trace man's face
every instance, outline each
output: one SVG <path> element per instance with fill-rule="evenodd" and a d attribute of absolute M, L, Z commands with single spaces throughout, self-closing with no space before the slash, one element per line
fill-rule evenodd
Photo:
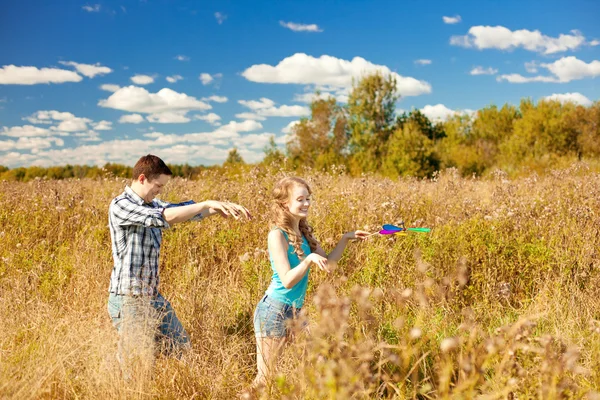
<path fill-rule="evenodd" d="M 149 180 L 145 178 L 141 181 L 142 187 L 146 195 L 142 196 L 145 202 L 149 203 L 159 194 L 160 194 L 163 188 L 168 182 L 170 177 L 162 173 L 158 178 L 154 178 L 153 180 Z"/>

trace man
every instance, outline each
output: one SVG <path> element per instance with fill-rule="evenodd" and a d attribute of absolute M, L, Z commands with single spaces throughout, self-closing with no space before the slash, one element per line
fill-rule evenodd
<path fill-rule="evenodd" d="M 159 292 L 159 260 L 162 231 L 173 224 L 191 220 L 199 220 L 218 213 L 226 217 L 233 216 L 236 220 L 242 217 L 251 218 L 247 209 L 237 204 L 210 200 L 199 203 L 192 201 L 174 204 L 155 199 L 173 174 L 166 164 L 158 156 L 148 155 L 139 159 L 133 169 L 133 180 L 123 193 L 112 200 L 109 209 L 109 223 L 114 263 L 110 281 L 108 305 L 108 311 L 119 334 L 118 358 L 125 378 L 130 380 L 134 376 L 147 377 L 154 361 L 155 350 L 178 355 L 190 347 L 188 334 L 182 326 L 170 304 Z"/>

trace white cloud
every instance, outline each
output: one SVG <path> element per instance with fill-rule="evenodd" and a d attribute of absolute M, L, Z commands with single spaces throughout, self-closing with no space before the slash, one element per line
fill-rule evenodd
<path fill-rule="evenodd" d="M 10 140 L 4 141 L 0 141 L 0 151 L 21 150 L 31 150 L 36 151 L 40 149 L 50 148 L 54 144 L 58 146 L 63 146 L 64 142 L 62 139 L 53 137 L 20 137 L 17 141 Z"/>
<path fill-rule="evenodd" d="M 461 16 L 459 15 L 457 15 L 453 17 L 443 16 L 443 22 L 446 24 L 456 24 L 462 21 Z"/>
<path fill-rule="evenodd" d="M 315 91 L 307 92 L 300 94 L 294 94 L 294 101 L 306 103 L 312 103 L 313 101 L 322 99 L 325 100 L 331 98 L 335 99 L 338 103 L 348 103 L 348 97 L 350 92 L 350 88 L 341 88 L 321 87 L 317 87 L 319 94 Z"/>
<path fill-rule="evenodd" d="M 218 115 L 214 113 L 210 113 L 206 115 L 196 115 L 195 114 L 194 119 L 198 120 L 202 120 L 207 122 L 212 125 L 218 126 L 220 123 L 221 117 Z"/>
<path fill-rule="evenodd" d="M 4 136 L 13 137 L 30 137 L 51 136 L 55 134 L 52 132 L 48 129 L 37 127 L 30 125 L 25 125 L 23 126 L 3 127 L 0 135 Z"/>
<path fill-rule="evenodd" d="M 580 60 L 573 56 L 564 57 L 549 64 L 542 64 L 542 67 L 546 68 L 557 77 L 560 82 L 569 82 L 572 80 L 576 80 L 591 77 L 600 76 L 600 61 L 596 60 L 586 64 L 584 61 Z"/>
<path fill-rule="evenodd" d="M 98 63 L 94 64 L 84 64 L 78 63 L 71 61 L 67 62 L 63 61 L 58 62 L 63 65 L 70 66 L 74 67 L 79 73 L 89 78 L 93 78 L 97 75 L 104 75 L 112 72 L 113 71 L 110 67 L 103 66 Z"/>
<path fill-rule="evenodd" d="M 290 134 L 292 130 L 292 128 L 300 122 L 301 121 L 297 120 L 291 122 L 283 128 L 282 128 L 281 132 L 286 134 Z"/>
<path fill-rule="evenodd" d="M 218 103 L 224 103 L 228 101 L 228 98 L 224 96 L 212 95 L 212 96 L 204 98 L 202 98 L 202 100 L 207 101 L 212 101 Z"/>
<path fill-rule="evenodd" d="M 183 79 L 184 78 L 180 75 L 172 75 L 174 76 L 170 76 L 166 77 L 166 80 L 171 83 L 176 83 L 178 81 Z"/>
<path fill-rule="evenodd" d="M 112 130 L 112 122 L 104 120 L 94 123 L 91 124 L 95 130 L 101 130 L 99 131 L 106 130 Z"/>
<path fill-rule="evenodd" d="M 87 5 L 83 6 L 82 9 L 88 12 L 99 12 L 101 8 L 101 6 L 102 5 L 98 4 L 91 5 L 93 6 Z"/>
<path fill-rule="evenodd" d="M 428 59 L 419 59 L 414 61 L 414 63 L 418 65 L 430 65 L 432 62 L 432 60 Z"/>
<path fill-rule="evenodd" d="M 45 166 L 71 164 L 103 165 L 108 162 L 129 165 L 133 165 L 139 158 L 141 154 L 157 154 L 167 162 L 211 165 L 221 163 L 226 159 L 229 149 L 236 146 L 246 161 L 251 162 L 259 161 L 264 155 L 262 149 L 268 144 L 269 138 L 274 134 L 266 133 L 246 133 L 262 129 L 262 125 L 255 121 L 244 121 L 242 122 L 231 122 L 218 128 L 211 132 L 206 132 L 182 134 L 165 134 L 157 132 L 145 134 L 145 139 L 125 140 L 111 140 L 69 148 L 57 149 L 47 148 L 43 142 L 35 149 L 33 144 L 27 145 L 23 142 L 18 146 L 32 148 L 33 153 L 21 153 L 14 151 L 2 155 L 2 164 L 12 168 L 24 165 L 38 165 Z M 77 137 L 81 140 L 95 140 L 92 132 L 86 132 Z M 0 150 L 8 151 L 15 148 L 14 144 L 4 144 L 0 143 Z M 285 143 L 281 137 L 276 137 L 276 143 Z M 60 141 L 52 143 L 60 145 Z"/>
<path fill-rule="evenodd" d="M 127 123 L 138 124 L 144 122 L 144 118 L 142 115 L 138 114 L 130 114 L 126 115 L 120 116 L 119 123 Z"/>
<path fill-rule="evenodd" d="M 548 69 L 554 76 L 541 76 L 525 77 L 519 74 L 502 75 L 496 78 L 499 81 L 507 81 L 511 83 L 547 82 L 560 83 L 566 83 L 575 80 L 600 76 L 600 61 L 596 60 L 589 63 L 580 60 L 573 56 L 564 57 L 551 63 L 543 63 L 538 66 Z M 532 68 L 526 64 L 526 68 L 534 70 Z"/>
<path fill-rule="evenodd" d="M 451 110 L 441 103 L 436 105 L 427 105 L 420 110 L 423 114 L 429 118 L 433 123 L 437 122 L 444 121 L 456 114 L 469 114 L 471 115 L 475 113 L 475 111 L 470 109 L 460 110 Z"/>
<path fill-rule="evenodd" d="M 593 40 L 588 43 L 592 46 L 596 46 L 600 45 L 600 40 Z"/>
<path fill-rule="evenodd" d="M 104 84 L 100 86 L 100 89 L 106 91 L 111 92 L 115 92 L 120 89 L 120 86 L 115 84 Z"/>
<path fill-rule="evenodd" d="M 513 74 L 506 74 L 498 76 L 496 79 L 498 82 L 505 81 L 512 83 L 520 83 L 541 82 L 559 82 L 553 77 L 547 76 L 543 76 L 525 77 L 519 74 Z"/>
<path fill-rule="evenodd" d="M 245 78 L 253 82 L 322 85 L 326 85 L 338 88 L 347 88 L 352 87 L 352 78 L 359 78 L 366 74 L 378 71 L 385 75 L 392 75 L 397 81 L 397 86 L 402 96 L 413 96 L 431 92 L 431 86 L 426 82 L 410 77 L 404 77 L 392 71 L 386 66 L 373 64 L 360 57 L 356 57 L 349 61 L 326 55 L 316 58 L 300 52 L 284 59 L 276 66 L 264 64 L 254 65 L 245 70 L 242 74 Z"/>
<path fill-rule="evenodd" d="M 201 73 L 199 77 L 203 85 L 207 85 L 214 81 L 214 80 L 222 77 L 222 75 L 223 74 L 219 73 L 212 75 L 208 73 Z"/>
<path fill-rule="evenodd" d="M 293 100 L 297 102 L 310 103 L 317 99 L 322 98 L 322 96 L 317 96 L 316 92 L 305 92 L 307 93 L 298 94 L 294 94 L 294 96 Z"/>
<path fill-rule="evenodd" d="M 310 114 L 310 110 L 307 106 L 293 105 L 291 106 L 287 105 L 283 105 L 276 107 L 274 102 L 267 98 L 262 98 L 258 101 L 252 100 L 248 101 L 244 100 L 237 101 L 242 105 L 252 110 L 258 117 L 290 117 L 305 116 Z M 259 118 L 250 118 L 254 120 Z"/>
<path fill-rule="evenodd" d="M 224 14 L 220 12 L 216 12 L 214 15 L 218 23 L 218 24 L 222 24 L 227 18 L 227 15 Z"/>
<path fill-rule="evenodd" d="M 75 82 L 79 82 L 84 78 L 72 71 L 54 68 L 44 68 L 38 69 L 37 67 L 29 66 L 23 66 L 19 67 L 14 65 L 5 65 L 0 70 L 0 84 L 15 84 L 24 85 L 43 84 L 54 83 Z"/>
<path fill-rule="evenodd" d="M 452 36 L 449 44 L 470 48 L 474 47 L 480 50 L 485 49 L 490 49 L 511 50 L 517 48 L 523 48 L 530 51 L 539 52 L 545 54 L 551 54 L 564 51 L 577 49 L 585 43 L 585 38 L 579 31 L 573 30 L 568 34 L 561 34 L 556 38 L 543 35 L 539 30 L 531 31 L 525 29 L 513 31 L 503 26 L 473 26 L 469 30 L 467 35 L 461 36 Z"/>
<path fill-rule="evenodd" d="M 305 24 L 290 22 L 279 21 L 280 25 L 295 32 L 321 32 L 324 31 L 317 26 L 319 25 L 313 24 Z"/>
<path fill-rule="evenodd" d="M 485 68 L 481 66 L 475 66 L 470 72 L 471 75 L 492 75 L 497 74 L 498 70 L 491 67 Z"/>
<path fill-rule="evenodd" d="M 181 61 L 188 61 L 191 59 L 187 56 L 183 55 L 177 55 L 175 58 L 176 60 Z"/>
<path fill-rule="evenodd" d="M 535 61 L 530 61 L 532 62 L 526 62 L 525 64 L 525 68 L 527 72 L 532 73 L 537 73 L 539 64 Z"/>
<path fill-rule="evenodd" d="M 235 117 L 239 119 L 248 120 L 255 120 L 262 121 L 266 120 L 266 118 L 257 114 L 250 112 L 245 112 L 241 113 L 235 114 Z"/>
<path fill-rule="evenodd" d="M 147 121 L 155 123 L 186 123 L 192 120 L 185 115 L 187 111 L 170 111 L 168 112 L 154 113 L 147 116 Z"/>
<path fill-rule="evenodd" d="M 87 124 L 93 121 L 89 120 L 91 119 L 75 117 L 74 118 L 61 121 L 57 126 L 53 126 L 49 129 L 62 132 L 78 132 L 87 130 L 88 128 Z"/>
<path fill-rule="evenodd" d="M 152 76 L 146 75 L 137 74 L 130 78 L 133 83 L 140 85 L 145 85 L 150 84 L 154 82 L 154 78 Z"/>
<path fill-rule="evenodd" d="M 101 141 L 101 138 L 100 138 L 98 133 L 92 130 L 90 130 L 86 132 L 75 133 L 74 135 L 77 139 L 77 140 L 85 142 L 97 142 Z"/>
<path fill-rule="evenodd" d="M 577 104 L 585 106 L 589 106 L 593 103 L 590 99 L 578 92 L 573 92 L 575 93 L 554 94 L 544 97 L 544 99 L 549 100 L 554 100 L 563 103 L 571 102 Z"/>
<path fill-rule="evenodd" d="M 57 132 L 75 132 L 86 131 L 88 128 L 88 124 L 94 123 L 91 119 L 78 117 L 69 112 L 61 112 L 54 110 L 41 110 L 23 119 L 32 123 L 39 124 L 53 124 L 57 121 L 60 121 L 58 125 L 50 127 L 50 130 Z M 102 128 L 108 127 L 112 124 L 108 121 L 101 121 L 97 123 Z M 102 130 L 107 130 L 105 129 L 99 129 Z"/>
<path fill-rule="evenodd" d="M 158 114 L 156 113 L 198 110 L 202 111 L 212 109 L 211 105 L 183 93 L 179 93 L 168 88 L 164 88 L 156 93 L 150 93 L 144 88 L 133 86 L 128 86 L 120 89 L 109 97 L 98 102 L 98 106 L 137 113 Z"/>
<path fill-rule="evenodd" d="M 213 77 L 210 74 L 206 73 L 201 73 L 199 77 L 200 80 L 202 81 L 203 85 L 206 85 L 213 81 Z"/>

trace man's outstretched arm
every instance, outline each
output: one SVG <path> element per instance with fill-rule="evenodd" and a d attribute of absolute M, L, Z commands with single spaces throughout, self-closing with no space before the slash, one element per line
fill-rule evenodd
<path fill-rule="evenodd" d="M 237 220 L 243 217 L 250 219 L 251 215 L 245 207 L 234 203 L 214 201 L 215 200 L 208 200 L 203 202 L 174 207 L 169 207 L 164 209 L 163 214 L 165 219 L 169 225 L 176 223 L 184 222 L 198 215 L 203 217 L 207 217 L 218 213 L 225 217 L 233 217 Z"/>

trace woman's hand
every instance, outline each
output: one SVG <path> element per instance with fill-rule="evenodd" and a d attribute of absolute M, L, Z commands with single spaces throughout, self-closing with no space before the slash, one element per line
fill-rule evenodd
<path fill-rule="evenodd" d="M 330 270 L 328 266 L 328 259 L 316 253 L 310 253 L 306 258 L 307 262 L 310 262 L 311 264 L 315 264 L 319 269 L 328 273 L 330 272 Z"/>
<path fill-rule="evenodd" d="M 371 233 L 364 231 L 360 230 L 356 230 L 356 231 L 347 232 L 347 233 L 343 235 L 348 239 L 351 240 L 364 240 L 371 235 Z"/>

